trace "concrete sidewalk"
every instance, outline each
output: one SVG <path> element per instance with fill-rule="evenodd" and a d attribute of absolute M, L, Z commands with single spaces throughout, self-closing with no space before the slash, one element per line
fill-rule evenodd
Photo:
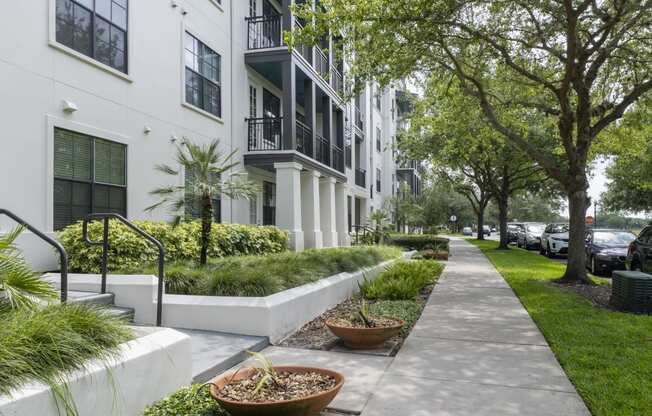
<path fill-rule="evenodd" d="M 362 416 L 430 416 L 531 415 L 570 416 L 590 414 L 564 372 L 538 329 L 518 299 L 494 267 L 476 247 L 460 239 L 451 239 L 451 258 L 420 319 L 398 354 L 385 372 L 363 412 Z"/>

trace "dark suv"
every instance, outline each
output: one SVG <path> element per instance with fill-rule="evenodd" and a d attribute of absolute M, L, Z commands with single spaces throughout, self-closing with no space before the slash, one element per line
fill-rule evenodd
<path fill-rule="evenodd" d="M 644 228 L 636 239 L 629 246 L 629 248 L 626 262 L 628 270 L 635 270 L 647 273 L 652 273 L 652 225 L 651 225 Z"/>

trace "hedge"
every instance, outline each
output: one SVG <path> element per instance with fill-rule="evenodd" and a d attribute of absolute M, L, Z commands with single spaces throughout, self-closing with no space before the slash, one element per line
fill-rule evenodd
<path fill-rule="evenodd" d="M 195 263 L 190 264 L 181 262 L 173 263 L 166 267 L 166 292 L 174 294 L 214 296 L 266 296 L 309 283 L 343 272 L 351 272 L 376 265 L 386 260 L 399 258 L 402 252 L 399 248 L 384 246 L 354 246 L 356 247 L 313 249 L 297 252 L 290 251 L 266 256 L 244 256 L 210 259 L 207 266 L 200 267 Z M 138 274 L 152 274 L 156 272 L 155 265 L 141 270 Z"/>
<path fill-rule="evenodd" d="M 288 240 L 287 233 L 274 226 L 258 226 L 235 224 L 213 224 L 208 255 L 213 258 L 242 255 L 261 255 L 284 252 L 287 248 Z M 156 261 L 159 252 L 154 246 L 115 220 L 111 220 L 109 227 L 109 244 L 108 269 L 113 271 L 118 270 L 124 271 L 137 270 Z M 200 251 L 200 235 L 201 225 L 200 221 L 186 222 L 174 227 L 165 222 L 147 221 L 133 221 L 136 225 L 161 242 L 166 249 L 166 262 L 198 260 Z M 58 233 L 58 238 L 70 256 L 70 272 L 99 273 L 100 269 L 102 250 L 101 246 L 89 246 L 82 240 L 82 224 L 79 222 L 67 227 Z M 89 223 L 89 235 L 91 240 L 100 241 L 103 227 L 101 222 Z"/>
<path fill-rule="evenodd" d="M 436 249 L 449 251 L 448 250 L 449 239 L 428 234 L 390 234 L 388 238 L 386 238 L 385 243 L 390 245 L 399 246 L 408 249 L 413 250 Z"/>

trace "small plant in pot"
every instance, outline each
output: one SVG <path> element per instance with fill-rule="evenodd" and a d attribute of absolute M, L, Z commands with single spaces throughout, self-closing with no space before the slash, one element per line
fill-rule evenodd
<path fill-rule="evenodd" d="M 368 313 L 367 302 L 363 299 L 360 309 L 349 317 L 342 317 L 329 319 L 325 323 L 332 333 L 338 337 L 346 347 L 353 349 L 370 349 L 381 348 L 386 341 L 398 335 L 405 323 L 403 320 L 397 318 L 373 316 Z"/>
<path fill-rule="evenodd" d="M 250 353 L 260 365 L 240 369 L 231 374 L 220 376 L 210 384 L 210 395 L 232 416 L 316 416 L 331 402 L 338 393 L 344 382 L 344 377 L 339 373 L 326 369 L 295 366 L 274 366 L 269 360 L 259 353 Z"/>

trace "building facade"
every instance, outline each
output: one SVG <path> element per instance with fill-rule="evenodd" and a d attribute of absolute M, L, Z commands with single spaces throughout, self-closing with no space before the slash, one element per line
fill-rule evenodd
<path fill-rule="evenodd" d="M 148 191 L 164 185 L 182 185 L 153 169 L 158 163 L 172 164 L 176 145 L 187 139 L 200 143 L 219 139 L 222 153 L 236 152 L 238 164 L 233 173 L 243 174 L 260 185 L 260 192 L 254 200 L 220 200 L 216 219 L 223 222 L 277 225 L 289 232 L 294 249 L 348 245 L 351 226 L 367 223 L 368 215 L 395 192 L 397 177 L 393 151 L 398 121 L 396 88 L 367 84 L 356 98 L 345 101 L 346 65 L 339 60 L 331 39 L 324 39 L 319 47 L 299 47 L 291 50 L 284 45 L 282 33 L 303 24 L 290 13 L 290 0 L 46 0 L 13 2 L 4 9 L 8 18 L 0 28 L 0 103 L 3 125 L 0 135 L 0 207 L 10 209 L 40 229 L 52 233 L 92 212 L 118 212 L 130 219 L 170 219 L 166 211 L 144 212 L 156 200 Z M 20 240 L 33 264 L 43 269 L 56 265 L 54 256 L 28 233 Z M 0 218 L 0 231 L 7 231 L 13 224 Z"/>

